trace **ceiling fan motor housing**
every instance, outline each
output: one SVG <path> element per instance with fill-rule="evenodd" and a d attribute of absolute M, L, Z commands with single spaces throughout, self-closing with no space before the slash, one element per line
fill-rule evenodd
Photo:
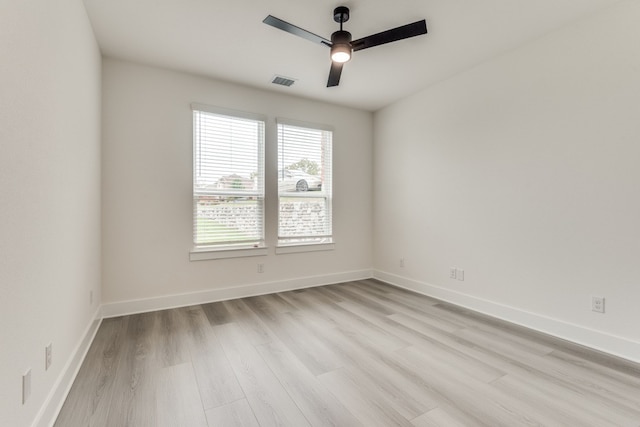
<path fill-rule="evenodd" d="M 352 38 L 351 33 L 347 31 L 340 30 L 335 32 L 334 32 L 331 37 L 332 44 L 343 44 L 350 45 Z"/>

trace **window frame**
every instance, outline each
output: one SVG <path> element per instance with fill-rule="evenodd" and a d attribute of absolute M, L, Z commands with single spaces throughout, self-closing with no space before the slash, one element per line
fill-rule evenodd
<path fill-rule="evenodd" d="M 277 254 L 333 250 L 335 246 L 335 238 L 333 230 L 333 140 L 335 132 L 333 126 L 279 117 L 276 120 L 276 172 L 278 176 L 276 181 L 277 191 L 277 215 L 276 234 L 277 242 L 275 250 Z M 280 130 L 280 125 L 329 132 L 329 142 L 321 142 L 326 145 L 321 149 L 325 152 L 322 158 L 323 164 L 322 167 L 328 169 L 329 175 L 328 181 L 323 180 L 321 191 L 317 194 L 305 192 L 297 195 L 292 193 L 285 197 L 304 198 L 324 198 L 328 217 L 328 234 L 314 238 L 314 236 L 306 236 L 306 241 L 286 241 L 286 239 L 296 239 L 296 237 L 280 237 L 281 214 L 280 171 L 281 173 L 280 154 L 281 147 Z M 299 240 L 305 238 L 305 236 L 298 236 Z M 323 162 L 328 161 L 328 168 Z"/>
<path fill-rule="evenodd" d="M 265 236 L 265 204 L 266 196 L 265 165 L 267 125 L 267 119 L 265 115 L 240 111 L 198 103 L 191 103 L 192 117 L 192 147 L 193 151 L 192 170 L 192 248 L 190 252 L 190 261 L 196 261 L 201 260 L 266 255 L 267 251 Z M 196 133 L 196 112 L 206 113 L 226 117 L 255 121 L 260 123 L 258 139 L 257 168 L 258 188 L 253 191 L 242 190 L 237 192 L 228 189 L 204 191 L 197 189 L 196 182 L 198 175 L 196 146 L 199 142 Z M 237 244 L 229 242 L 202 244 L 197 244 L 197 197 L 205 195 L 214 196 L 235 196 L 236 192 L 238 197 L 248 196 L 255 197 L 260 206 L 259 231 L 261 236 L 257 239 Z"/>

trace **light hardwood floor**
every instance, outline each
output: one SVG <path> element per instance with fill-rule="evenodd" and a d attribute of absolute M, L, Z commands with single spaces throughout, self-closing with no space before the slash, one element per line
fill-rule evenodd
<path fill-rule="evenodd" d="M 56 427 L 182 426 L 186 427 L 215 426 L 448 426 L 640 426 L 640 366 L 445 303 L 372 280 L 362 281 L 128 316 L 104 320 L 56 422 Z"/>

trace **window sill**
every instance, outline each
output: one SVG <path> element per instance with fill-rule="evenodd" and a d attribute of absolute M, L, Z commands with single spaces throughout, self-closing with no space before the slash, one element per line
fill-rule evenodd
<path fill-rule="evenodd" d="M 189 257 L 190 261 L 196 261 L 218 259 L 223 259 L 247 257 L 260 256 L 265 256 L 268 254 L 267 247 L 250 248 L 246 248 L 226 248 L 194 249 L 190 251 Z"/>
<path fill-rule="evenodd" d="M 316 243 L 314 244 L 307 244 L 289 245 L 277 246 L 274 253 L 279 254 L 302 253 L 307 252 L 330 251 L 335 249 L 335 243 Z"/>

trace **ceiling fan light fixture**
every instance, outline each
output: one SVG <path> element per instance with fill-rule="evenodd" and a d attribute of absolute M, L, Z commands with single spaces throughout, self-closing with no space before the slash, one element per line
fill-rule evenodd
<path fill-rule="evenodd" d="M 341 44 L 343 45 L 333 45 L 331 49 L 331 57 L 332 61 L 340 63 L 345 63 L 351 59 L 351 50 L 350 46 Z"/>
<path fill-rule="evenodd" d="M 340 63 L 344 63 L 350 60 L 352 51 L 351 42 L 351 35 L 349 32 L 340 30 L 333 33 L 331 38 L 332 40 L 331 53 L 331 57 L 332 61 Z"/>

